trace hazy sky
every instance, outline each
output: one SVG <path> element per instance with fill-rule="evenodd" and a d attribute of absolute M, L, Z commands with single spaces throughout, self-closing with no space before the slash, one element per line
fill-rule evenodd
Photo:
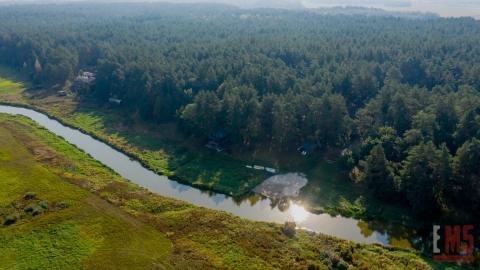
<path fill-rule="evenodd" d="M 102 0 L 105 1 L 126 2 L 130 1 L 141 2 L 163 1 L 168 2 L 196 2 L 225 3 L 245 7 L 278 7 L 282 8 L 295 7 L 305 7 L 309 8 L 341 6 L 353 6 L 372 7 L 398 11 L 412 11 L 433 12 L 443 16 L 473 16 L 480 20 L 480 0 Z M 29 2 L 37 3 L 46 2 L 53 2 L 78 1 L 76 0 L 0 0 L 0 2 L 14 2 L 18 3 Z"/>
<path fill-rule="evenodd" d="M 480 0 L 301 0 L 303 5 L 307 7 L 335 6 L 342 5 L 347 5 L 362 6 L 382 8 L 390 10 L 405 11 L 413 11 L 432 12 L 437 13 L 442 16 L 473 16 L 480 19 Z"/>

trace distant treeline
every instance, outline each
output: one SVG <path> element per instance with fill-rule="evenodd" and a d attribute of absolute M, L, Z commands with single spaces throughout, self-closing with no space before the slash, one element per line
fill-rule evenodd
<path fill-rule="evenodd" d="M 79 94 L 80 98 L 94 99 L 101 103 L 107 103 L 110 97 L 121 99 L 123 109 L 134 118 L 156 122 L 176 121 L 188 132 L 204 138 L 219 130 L 229 133 L 232 144 L 252 147 L 262 144 L 289 151 L 308 141 L 322 148 L 342 148 L 342 163 L 350 170 L 353 179 L 367 182 L 379 197 L 404 202 L 420 215 L 470 218 L 478 215 L 480 208 L 480 23 L 472 19 L 443 19 L 439 18 L 411 19 L 378 16 L 374 17 L 338 15 L 322 15 L 310 11 L 248 10 L 212 5 L 132 4 L 106 5 L 85 3 L 72 5 L 3 7 L 0 11 L 0 62 L 30 75 L 34 83 L 47 85 L 60 84 L 73 79 L 80 69 L 95 70 L 97 79 L 94 87 Z"/>

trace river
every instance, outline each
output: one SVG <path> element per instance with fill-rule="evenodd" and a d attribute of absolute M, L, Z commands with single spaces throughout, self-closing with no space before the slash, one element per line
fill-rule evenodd
<path fill-rule="evenodd" d="M 229 196 L 208 191 L 204 191 L 190 186 L 184 185 L 172 180 L 165 176 L 159 175 L 144 167 L 137 161 L 132 159 L 123 153 L 96 139 L 75 129 L 66 126 L 42 113 L 29 109 L 10 106 L 0 105 L 0 113 L 4 113 L 25 116 L 74 145 L 117 173 L 130 181 L 148 189 L 153 192 L 163 196 L 177 199 L 191 203 L 195 205 L 217 210 L 225 211 L 240 217 L 255 221 L 272 222 L 281 224 L 287 221 L 295 221 L 298 227 L 304 229 L 362 243 L 376 243 L 397 246 L 399 242 L 404 246 L 410 242 L 407 238 L 391 235 L 384 231 L 379 231 L 369 228 L 368 223 L 356 219 L 338 216 L 334 217 L 327 214 L 314 214 L 309 212 L 298 202 L 291 201 L 288 208 L 280 210 L 269 198 L 236 200 Z"/>

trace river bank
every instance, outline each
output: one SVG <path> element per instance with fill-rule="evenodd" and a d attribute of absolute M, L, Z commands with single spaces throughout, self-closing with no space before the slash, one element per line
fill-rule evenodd
<path fill-rule="evenodd" d="M 380 232 L 369 224 L 355 219 L 338 216 L 334 217 L 327 214 L 314 214 L 305 210 L 304 206 L 294 201 L 284 201 L 280 202 L 276 199 L 269 199 L 254 195 L 241 199 L 212 192 L 208 192 L 189 186 L 181 184 L 164 176 L 159 175 L 152 171 L 145 168 L 137 161 L 132 159 L 121 152 L 102 142 L 80 131 L 64 125 L 48 116 L 33 110 L 17 107 L 0 105 L 0 112 L 26 116 L 50 131 L 76 146 L 106 166 L 118 173 L 123 177 L 151 191 L 161 195 L 189 202 L 195 205 L 228 212 L 240 217 L 256 221 L 274 222 L 278 224 L 294 221 L 298 227 L 363 243 L 376 243 L 401 247 L 411 247 L 414 235 L 409 234 L 403 227 L 395 226 L 386 231 L 383 226 Z"/>
<path fill-rule="evenodd" d="M 77 128 L 101 141 L 105 142 L 120 151 L 140 161 L 145 167 L 185 184 L 241 198 L 256 186 L 271 175 L 267 173 L 246 168 L 245 164 L 258 164 L 276 168 L 283 172 L 299 171 L 307 175 L 309 183 L 300 193 L 300 199 L 310 211 L 317 213 L 341 214 L 346 216 L 370 220 L 374 219 L 405 224 L 410 222 L 408 213 L 401 206 L 385 205 L 374 198 L 362 186 L 354 185 L 343 176 L 336 164 L 327 163 L 320 154 L 306 158 L 296 153 L 290 154 L 272 152 L 272 149 L 259 149 L 230 153 L 214 153 L 205 149 L 202 144 L 194 139 L 186 137 L 171 124 L 152 124 L 127 120 L 117 108 L 101 108 L 76 101 L 73 97 L 58 97 L 55 91 L 26 91 L 29 87 L 28 83 L 15 72 L 3 67 L 0 70 L 4 84 L 10 84 L 7 91 L 0 92 L 0 102 L 28 107 L 47 114 L 66 125 Z"/>
<path fill-rule="evenodd" d="M 333 216 L 341 215 L 348 218 L 363 219 L 362 231 L 378 231 L 394 236 L 396 246 L 411 247 L 411 242 L 404 239 L 414 239 L 412 230 L 404 228 L 414 226 L 408 211 L 399 206 L 383 204 L 370 195 L 362 186 L 355 185 L 340 174 L 336 163 L 327 163 L 321 155 L 315 154 L 307 158 L 298 154 L 290 155 L 276 154 L 264 149 L 258 149 L 252 153 L 240 152 L 228 154 L 210 152 L 196 141 L 185 137 L 170 124 L 153 125 L 146 123 L 128 121 L 117 108 L 101 108 L 78 102 L 72 97 L 58 97 L 55 90 L 25 91 L 30 87 L 26 81 L 13 71 L 3 68 L 0 72 L 3 89 L 9 89 L 0 92 L 0 103 L 13 104 L 33 109 L 44 113 L 66 125 L 80 130 L 137 160 L 145 167 L 157 173 L 162 174 L 178 182 L 199 188 L 233 196 L 237 204 L 251 199 L 246 194 L 270 175 L 264 172 L 245 168 L 245 164 L 260 164 L 275 167 L 285 172 L 296 171 L 305 173 L 309 181 L 307 186 L 302 189 L 299 197 L 302 207 L 315 214 L 327 213 Z"/>
<path fill-rule="evenodd" d="M 12 141 L 0 146 L 1 157 L 16 165 L 21 161 L 38 163 L 60 179 L 95 195 L 107 201 L 113 206 L 120 208 L 134 218 L 154 228 L 166 237 L 172 244 L 171 258 L 162 258 L 162 262 L 173 264 L 174 268 L 194 267 L 199 268 L 223 268 L 229 265 L 235 265 L 240 268 L 283 269 L 304 269 L 308 267 L 328 268 L 345 267 L 379 269 L 430 269 L 423 259 L 411 251 L 384 248 L 379 246 L 358 244 L 319 234 L 311 234 L 304 231 L 298 231 L 295 237 L 291 238 L 282 233 L 282 226 L 269 223 L 252 222 L 221 212 L 210 210 L 179 201 L 159 196 L 126 181 L 81 151 L 25 118 L 0 115 L 1 134 Z M 41 216 L 32 220 L 24 221 L 7 230 L 0 229 L 2 239 L 8 239 L 13 231 L 22 231 L 28 232 L 34 229 L 33 234 L 43 233 L 42 224 L 48 220 L 53 222 L 50 216 Z M 45 197 L 47 192 L 36 185 L 23 188 L 33 190 L 40 197 Z M 50 197 L 63 192 L 56 185 L 48 184 Z M 11 156 L 9 147 L 16 147 L 15 153 L 31 154 L 31 158 Z M 94 258 L 101 246 L 97 246 L 89 258 Z M 7 242 L 1 249 L 13 248 L 12 244 Z M 29 256 L 27 248 L 17 255 Z M 93 228 L 86 225 L 82 229 L 92 230 Z M 10 196 L 22 196 L 9 191 Z M 11 170 L 2 165 L 2 170 Z"/>

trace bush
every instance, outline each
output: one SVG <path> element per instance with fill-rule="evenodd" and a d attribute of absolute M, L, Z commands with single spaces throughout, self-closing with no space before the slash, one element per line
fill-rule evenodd
<path fill-rule="evenodd" d="M 24 195 L 24 199 L 27 200 L 32 200 L 36 199 L 36 193 L 34 192 L 28 192 Z"/>
<path fill-rule="evenodd" d="M 341 156 L 339 161 L 340 167 L 348 171 L 350 171 L 354 168 L 356 163 L 353 152 L 349 148 L 345 149 L 341 152 Z"/>
<path fill-rule="evenodd" d="M 68 208 L 68 204 L 65 202 L 60 202 L 56 204 L 56 208 L 60 210 L 62 210 Z"/>
<path fill-rule="evenodd" d="M 44 210 L 42 207 L 38 206 L 37 206 L 33 209 L 32 214 L 34 216 L 36 216 L 41 214 L 45 211 Z"/>
<path fill-rule="evenodd" d="M 27 205 L 24 209 L 24 211 L 28 213 L 32 213 L 33 211 L 37 206 L 36 204 L 31 204 Z"/>
<path fill-rule="evenodd" d="M 4 225 L 8 226 L 13 224 L 17 222 L 20 218 L 20 214 L 18 213 L 14 213 L 6 217 L 5 222 L 4 220 Z"/>
<path fill-rule="evenodd" d="M 283 229 L 283 233 L 289 237 L 291 238 L 295 236 L 296 230 L 296 223 L 294 222 L 287 222 L 289 221 L 285 222 Z"/>
<path fill-rule="evenodd" d="M 44 209 L 48 209 L 49 207 L 49 202 L 47 201 L 42 201 L 39 203 L 40 204 L 38 205 Z"/>
<path fill-rule="evenodd" d="M 346 270 L 350 267 L 349 266 L 345 261 L 341 260 L 339 261 L 334 265 L 334 269 L 339 270 Z"/>

